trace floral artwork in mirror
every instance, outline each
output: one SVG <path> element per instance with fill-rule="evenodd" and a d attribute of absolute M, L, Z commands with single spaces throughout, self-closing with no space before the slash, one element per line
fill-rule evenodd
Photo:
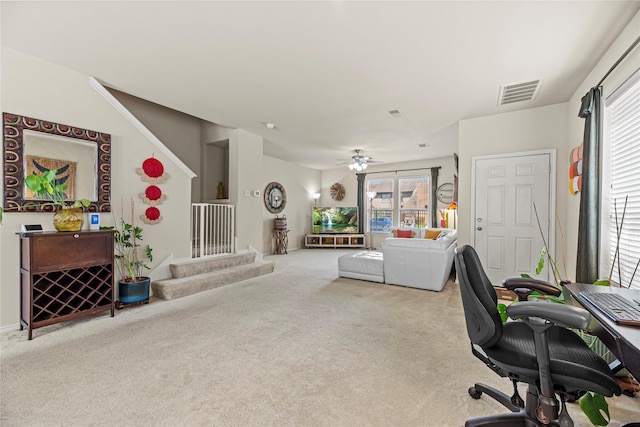
<path fill-rule="evenodd" d="M 286 203 L 286 193 L 283 186 L 277 182 L 271 182 L 266 186 L 264 193 L 264 200 L 265 206 L 269 212 L 274 213 L 279 213 L 283 211 L 285 207 Z"/>
<path fill-rule="evenodd" d="M 110 212 L 110 186 L 111 158 L 110 150 L 111 138 L 109 134 L 56 123 L 5 112 L 3 116 L 4 191 L 3 198 L 4 211 L 52 211 L 56 209 L 46 200 L 36 198 L 25 187 L 25 175 L 34 173 L 40 174 L 53 169 L 58 171 L 56 177 L 59 182 L 67 185 L 66 196 L 68 200 L 88 199 L 91 203 L 87 210 L 94 212 Z"/>

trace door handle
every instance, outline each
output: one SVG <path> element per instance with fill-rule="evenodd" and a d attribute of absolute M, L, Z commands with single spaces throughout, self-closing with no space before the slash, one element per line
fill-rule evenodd
<path fill-rule="evenodd" d="M 477 230 L 480 231 L 483 229 L 480 225 L 478 228 L 477 226 Z"/>

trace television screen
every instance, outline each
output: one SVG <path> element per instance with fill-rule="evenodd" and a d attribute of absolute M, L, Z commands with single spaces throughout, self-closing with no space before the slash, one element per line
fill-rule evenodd
<path fill-rule="evenodd" d="M 314 207 L 313 212 L 313 234 L 332 233 L 358 233 L 358 207 Z"/>

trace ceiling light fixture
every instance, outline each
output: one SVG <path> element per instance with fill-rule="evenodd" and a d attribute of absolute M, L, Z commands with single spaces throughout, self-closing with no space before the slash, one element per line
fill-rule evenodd
<path fill-rule="evenodd" d="M 356 151 L 356 155 L 352 156 L 352 158 L 348 165 L 348 166 L 350 170 L 354 170 L 358 172 L 362 171 L 366 169 L 368 165 L 367 163 L 369 159 L 369 158 L 361 155 L 360 152 L 362 150 L 354 150 Z"/>
<path fill-rule="evenodd" d="M 268 122 L 270 123 L 265 123 L 265 126 L 269 129 L 273 129 L 275 128 L 275 124 L 273 123 Z"/>
<path fill-rule="evenodd" d="M 340 164 L 347 164 L 350 170 L 360 172 L 367 168 L 369 163 L 376 164 L 383 162 L 378 161 L 374 161 L 371 157 L 365 156 L 361 154 L 362 150 L 356 148 L 355 154 L 350 161 Z"/>

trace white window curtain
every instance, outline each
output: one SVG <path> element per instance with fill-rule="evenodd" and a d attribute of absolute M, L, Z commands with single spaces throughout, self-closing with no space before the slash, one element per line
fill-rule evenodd
<path fill-rule="evenodd" d="M 640 95 L 640 69 L 632 77 L 606 99 L 607 124 L 606 129 L 609 150 L 607 163 L 609 184 L 607 189 L 609 193 L 603 204 L 603 220 L 607 221 L 603 237 L 606 242 L 607 252 L 602 254 L 605 258 L 606 273 L 610 274 L 612 281 L 626 287 L 640 288 L 640 269 L 637 265 L 640 261 Z"/>

